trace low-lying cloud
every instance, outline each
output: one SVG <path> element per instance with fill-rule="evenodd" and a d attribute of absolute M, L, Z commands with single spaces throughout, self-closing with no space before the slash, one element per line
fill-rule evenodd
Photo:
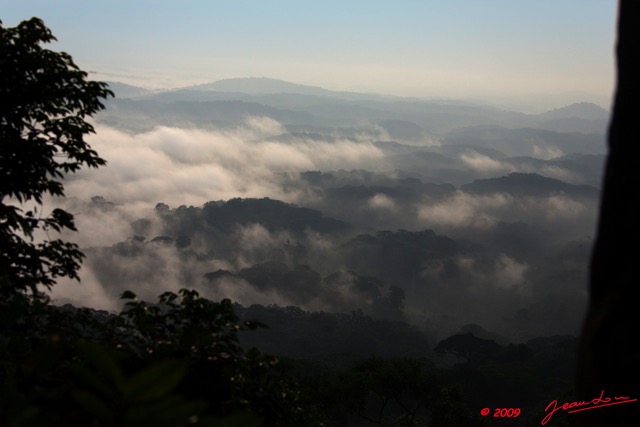
<path fill-rule="evenodd" d="M 145 202 L 152 204 L 161 201 L 174 205 L 199 205 L 210 200 L 228 199 L 234 197 L 271 197 L 286 201 L 296 201 L 296 195 L 282 191 L 275 172 L 297 172 L 322 169 L 357 168 L 372 164 L 383 156 L 381 151 L 369 142 L 344 139 L 325 141 L 301 137 L 283 143 L 273 138 L 285 131 L 279 123 L 271 119 L 253 117 L 234 130 L 206 130 L 159 127 L 149 132 L 133 135 L 100 125 L 96 126 L 97 134 L 89 138 L 88 142 L 108 162 L 108 166 L 95 170 L 84 170 L 69 178 L 65 184 L 68 196 L 86 200 L 95 195 L 100 195 L 115 203 Z"/>
<path fill-rule="evenodd" d="M 433 204 L 426 204 L 419 209 L 418 214 L 419 218 L 431 225 L 442 225 L 450 227 L 477 227 L 484 228 L 493 225 L 496 221 L 499 213 L 501 209 L 513 203 L 513 197 L 502 193 L 498 193 L 478 196 L 469 194 L 462 191 L 457 191 L 453 196 L 441 202 Z"/>
<path fill-rule="evenodd" d="M 474 170 L 481 172 L 497 172 L 503 174 L 509 173 L 515 170 L 508 165 L 506 165 L 501 162 L 486 155 L 480 154 L 472 150 L 468 152 L 460 154 L 460 159 L 469 167 Z"/>
<path fill-rule="evenodd" d="M 100 124 L 88 142 L 109 164 L 104 168 L 82 171 L 65 181 L 67 199 L 59 202 L 75 215 L 79 233 L 67 233 L 64 237 L 77 242 L 88 255 L 81 272 L 82 285 L 64 279 L 54 288 L 52 297 L 60 302 L 69 300 L 93 307 L 116 310 L 119 306 L 118 294 L 129 288 L 145 299 L 153 299 L 161 292 L 192 286 L 211 299 L 231 298 L 243 304 L 298 304 L 310 309 L 354 309 L 366 302 L 362 289 L 371 289 L 356 281 L 356 275 L 383 277 L 364 270 L 376 268 L 362 260 L 380 248 L 371 242 L 377 230 L 434 230 L 437 235 L 472 241 L 467 251 L 435 258 L 436 250 L 413 260 L 405 250 L 414 237 L 399 233 L 395 238 L 407 245 L 390 246 L 384 256 L 398 256 L 398 265 L 405 263 L 416 271 L 396 283 L 385 277 L 389 285 L 405 287 L 408 311 L 434 317 L 452 315 L 459 319 L 513 332 L 504 324 L 503 312 L 513 317 L 517 311 L 550 298 L 560 307 L 566 296 L 546 296 L 561 285 L 581 286 L 587 257 L 572 246 L 565 258 L 566 266 L 556 263 L 557 272 L 541 260 L 546 248 L 591 234 L 596 210 L 588 199 L 573 198 L 561 193 L 538 196 L 518 196 L 500 192 L 477 194 L 452 187 L 402 180 L 402 169 L 386 172 L 384 154 L 371 140 L 375 132 L 326 137 L 316 134 L 291 134 L 279 123 L 269 118 L 251 117 L 235 128 L 201 130 L 164 127 L 133 135 Z M 221 231 L 201 219 L 192 235 L 173 228 L 152 208 L 161 201 L 175 209 L 182 205 L 201 207 L 206 202 L 237 198 L 273 198 L 317 209 L 325 214 L 360 227 L 355 234 L 330 235 L 315 231 L 294 232 L 256 224 L 243 224 Z M 515 171 L 541 172 L 535 167 L 548 168 L 548 176 L 568 178 L 573 172 L 542 162 L 516 162 L 469 150 L 457 156 L 451 174 L 461 171 L 472 177 L 495 177 Z M 269 261 L 281 263 L 292 269 L 291 277 L 306 277 L 307 271 L 294 269 L 307 265 L 325 279 L 336 272 L 340 274 L 310 290 L 323 289 L 324 297 L 306 295 L 306 286 L 274 287 L 262 289 L 238 275 L 241 270 Z M 221 270 L 228 272 L 207 283 L 203 276 Z M 330 174 L 313 174 L 302 180 L 301 171 L 335 171 Z M 179 237 L 189 237 L 189 245 L 180 248 L 176 243 Z M 375 168 L 387 175 L 376 183 Z M 360 240 L 354 239 L 356 233 L 369 234 Z M 426 178 L 432 172 L 428 168 L 421 171 Z M 441 251 L 449 246 L 443 237 Z M 533 334 L 544 330 L 532 328 Z"/>
<path fill-rule="evenodd" d="M 496 193 L 480 195 L 470 194 L 459 189 L 454 195 L 436 203 L 426 203 L 418 207 L 418 219 L 426 226 L 438 229 L 463 228 L 469 228 L 488 229 L 501 222 L 521 221 L 541 228 L 569 226 L 573 229 L 582 228 L 586 234 L 591 234 L 589 224 L 593 223 L 595 213 L 594 206 L 589 206 L 583 201 L 576 200 L 568 196 L 560 194 L 552 194 L 546 197 L 516 197 L 503 193 Z"/>

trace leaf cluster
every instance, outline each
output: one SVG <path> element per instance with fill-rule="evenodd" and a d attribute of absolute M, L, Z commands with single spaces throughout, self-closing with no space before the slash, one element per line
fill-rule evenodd
<path fill-rule="evenodd" d="M 46 215 L 42 207 L 45 195 L 64 197 L 63 177 L 67 174 L 76 172 L 83 166 L 98 167 L 107 163 L 85 142 L 85 136 L 95 131 L 88 119 L 104 108 L 103 100 L 113 95 L 106 83 L 88 80 L 88 73 L 78 68 L 69 54 L 46 49 L 42 45 L 57 40 L 41 19 L 31 18 L 12 28 L 4 28 L 0 20 L 0 129 L 0 294 L 5 296 L 13 292 L 29 291 L 34 295 L 38 295 L 38 286 L 51 287 L 57 277 L 66 276 L 78 279 L 77 273 L 83 256 L 76 245 L 57 239 L 36 240 L 36 230 L 60 232 L 65 229 L 75 230 L 73 216 L 62 209 L 55 209 Z"/>

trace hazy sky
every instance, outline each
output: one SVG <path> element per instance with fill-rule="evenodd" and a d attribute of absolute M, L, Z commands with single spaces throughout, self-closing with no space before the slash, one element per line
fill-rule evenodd
<path fill-rule="evenodd" d="M 149 87 L 173 87 L 235 77 L 269 77 L 340 90 L 361 91 L 413 96 L 440 96 L 462 98 L 536 95 L 540 98 L 568 92 L 578 92 L 607 106 L 614 83 L 613 55 L 616 9 L 615 0 L 477 0 L 357 1 L 249 0 L 215 1 L 118 0 L 100 1 L 76 0 L 0 0 L 0 18 L 7 27 L 32 16 L 41 17 L 59 39 L 55 49 L 68 51 L 82 68 L 97 72 L 100 78 Z"/>

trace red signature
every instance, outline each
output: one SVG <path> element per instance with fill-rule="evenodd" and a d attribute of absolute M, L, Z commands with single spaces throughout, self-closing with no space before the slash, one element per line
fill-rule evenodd
<path fill-rule="evenodd" d="M 559 406 L 558 401 L 554 400 L 549 403 L 544 411 L 549 413 L 541 420 L 541 425 L 546 425 L 551 418 L 557 411 L 562 410 L 572 413 L 582 411 L 626 403 L 630 403 L 638 400 L 635 398 L 631 398 L 626 396 L 604 397 L 604 390 L 602 390 L 600 396 L 588 401 L 581 401 L 567 402 Z"/>

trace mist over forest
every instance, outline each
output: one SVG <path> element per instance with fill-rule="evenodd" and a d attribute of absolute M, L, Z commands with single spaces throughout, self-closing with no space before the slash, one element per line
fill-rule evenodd
<path fill-rule="evenodd" d="M 154 92 L 114 82 L 110 84 L 116 95 L 95 119 L 96 134 L 87 141 L 109 163 L 103 169 L 82 171 L 66 179 L 67 199 L 48 201 L 52 207 L 61 204 L 75 215 L 78 232 L 64 236 L 78 243 L 86 256 L 81 272 L 81 284 L 64 280 L 53 289 L 53 300 L 115 311 L 120 307 L 119 294 L 128 289 L 149 300 L 163 291 L 193 288 L 209 299 L 229 298 L 242 306 L 294 306 L 308 312 L 357 313 L 391 321 L 405 321 L 426 334 L 432 344 L 472 325 L 513 342 L 525 342 L 539 336 L 577 335 L 587 302 L 587 270 L 598 207 L 609 112 L 591 103 L 572 104 L 540 114 L 528 114 L 462 101 L 415 99 L 332 91 L 263 78 L 229 80 L 177 90 Z"/>

